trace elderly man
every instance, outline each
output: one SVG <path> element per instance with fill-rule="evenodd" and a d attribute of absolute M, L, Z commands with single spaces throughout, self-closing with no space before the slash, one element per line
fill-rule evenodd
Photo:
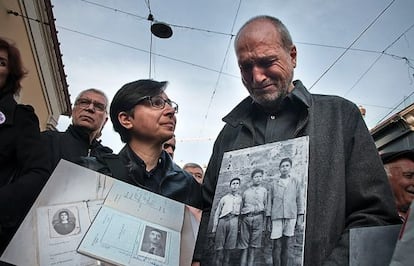
<path fill-rule="evenodd" d="M 297 62 L 297 50 L 286 27 L 279 19 L 268 16 L 260 16 L 251 19 L 244 24 L 236 35 L 234 45 L 243 83 L 250 95 L 235 107 L 223 120 L 226 123 L 215 142 L 212 155 L 207 168 L 203 184 L 203 195 L 205 207 L 194 257 L 194 261 L 201 260 L 202 266 L 211 261 L 206 237 L 209 214 L 215 191 L 224 152 L 309 135 L 309 169 L 304 258 L 304 265 L 348 265 L 349 257 L 349 228 L 400 223 L 393 201 L 391 190 L 388 184 L 378 153 L 357 106 L 341 97 L 311 94 L 299 80 L 293 81 L 294 70 Z"/>
<path fill-rule="evenodd" d="M 407 217 L 407 212 L 414 197 L 414 150 L 403 150 L 399 151 L 391 152 L 381 154 L 381 156 L 394 196 L 397 209 L 400 216 L 404 221 Z"/>
<path fill-rule="evenodd" d="M 198 164 L 196 163 L 186 163 L 183 167 L 184 170 L 188 172 L 195 178 L 197 182 L 201 184 L 203 180 L 204 176 L 204 171 L 202 167 Z"/>
<path fill-rule="evenodd" d="M 108 100 L 104 92 L 97 89 L 92 88 L 82 91 L 76 98 L 72 111 L 72 123 L 65 132 L 61 132 L 49 130 L 42 132 L 42 137 L 49 150 L 49 158 L 53 170 L 61 159 L 65 159 L 74 163 L 85 165 L 82 159 L 84 157 L 95 157 L 101 154 L 112 153 L 111 149 L 102 145 L 98 139 L 104 126 L 108 119 L 107 109 L 108 105 Z"/>
<path fill-rule="evenodd" d="M 169 154 L 172 159 L 174 158 L 174 154 L 176 147 L 176 139 L 174 134 L 172 137 L 163 144 L 163 149 Z"/>

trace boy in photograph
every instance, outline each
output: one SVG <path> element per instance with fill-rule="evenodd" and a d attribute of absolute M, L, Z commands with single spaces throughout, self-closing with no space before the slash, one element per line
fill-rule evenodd
<path fill-rule="evenodd" d="M 242 251 L 240 260 L 242 265 L 253 266 L 257 255 L 256 253 L 262 245 L 262 239 L 264 224 L 264 219 L 267 202 L 267 192 L 266 188 L 262 186 L 262 181 L 264 173 L 263 169 L 255 169 L 251 174 L 252 186 L 245 190 L 242 196 L 242 203 L 240 225 L 240 237 L 238 246 Z"/>
<path fill-rule="evenodd" d="M 229 265 L 230 250 L 236 249 L 238 228 L 238 217 L 239 217 L 242 198 L 239 193 L 240 182 L 240 178 L 237 177 L 230 180 L 230 192 L 221 198 L 219 202 L 214 216 L 212 233 L 216 232 L 215 239 L 215 246 L 216 252 L 215 265 L 219 266 L 224 265 Z"/>

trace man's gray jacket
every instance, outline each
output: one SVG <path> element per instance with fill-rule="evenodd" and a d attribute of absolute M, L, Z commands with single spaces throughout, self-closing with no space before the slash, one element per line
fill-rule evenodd
<path fill-rule="evenodd" d="M 309 152 L 309 174 L 307 198 L 305 248 L 304 253 L 304 265 L 348 265 L 349 247 L 349 229 L 356 227 L 373 226 L 400 223 L 386 175 L 372 138 L 356 105 L 340 97 L 310 94 L 300 81 L 294 81 L 295 88 L 291 93 L 305 100 L 300 112 L 300 118 L 293 137 L 298 137 L 308 135 L 310 143 Z M 209 218 L 209 210 L 213 200 L 221 163 L 224 152 L 254 146 L 254 136 L 255 132 L 252 117 L 252 99 L 248 96 L 223 119 L 226 124 L 216 140 L 206 173 L 203 186 L 203 195 L 205 207 L 194 256 L 195 261 L 201 259 L 202 265 L 208 265 L 209 257 L 208 248 L 205 244 L 207 240 L 207 226 Z"/>

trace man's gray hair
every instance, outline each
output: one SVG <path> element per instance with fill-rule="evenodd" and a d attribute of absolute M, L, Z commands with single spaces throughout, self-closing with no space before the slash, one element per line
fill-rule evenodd
<path fill-rule="evenodd" d="M 198 168 L 202 170 L 203 171 L 204 171 L 203 169 L 199 164 L 195 163 L 186 163 L 183 167 L 183 169 L 185 169 L 189 167 L 194 168 Z"/>
<path fill-rule="evenodd" d="M 107 109 L 109 105 L 109 101 L 108 98 L 105 93 L 101 90 L 94 88 L 88 88 L 90 89 L 86 89 L 80 92 L 76 98 L 75 100 L 75 104 L 79 98 L 81 98 L 82 95 L 89 92 L 98 94 L 102 95 L 105 99 L 106 103 L 105 104 Z"/>
<path fill-rule="evenodd" d="M 250 19 L 241 27 L 236 35 L 234 43 L 236 45 L 240 36 L 240 32 L 247 26 L 253 22 L 260 20 L 267 21 L 268 21 L 279 31 L 283 47 L 287 50 L 290 50 L 293 43 L 291 36 L 288 29 L 287 28 L 279 19 L 271 16 L 265 15 L 259 15 L 261 16 L 257 16 Z"/>

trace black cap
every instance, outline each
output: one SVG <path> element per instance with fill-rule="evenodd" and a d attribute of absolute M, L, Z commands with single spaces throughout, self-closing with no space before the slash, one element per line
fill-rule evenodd
<path fill-rule="evenodd" d="M 381 157 L 383 164 L 386 164 L 401 158 L 406 158 L 411 160 L 414 161 L 414 150 L 400 150 L 402 151 L 397 151 L 389 152 L 381 154 Z"/>

